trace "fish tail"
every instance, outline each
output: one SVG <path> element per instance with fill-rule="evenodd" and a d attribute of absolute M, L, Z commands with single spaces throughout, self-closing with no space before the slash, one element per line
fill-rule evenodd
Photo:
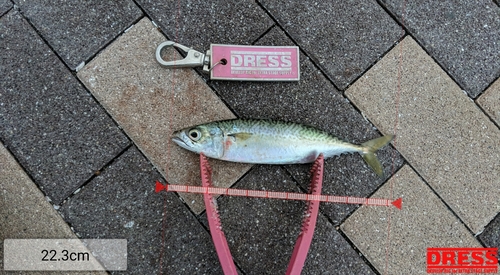
<path fill-rule="evenodd" d="M 394 135 L 385 135 L 387 136 L 380 137 L 366 142 L 361 144 L 364 150 L 361 154 L 366 163 L 370 166 L 377 175 L 381 177 L 383 176 L 383 169 L 381 164 L 377 158 L 375 154 L 376 151 L 385 146 L 394 138 Z"/>

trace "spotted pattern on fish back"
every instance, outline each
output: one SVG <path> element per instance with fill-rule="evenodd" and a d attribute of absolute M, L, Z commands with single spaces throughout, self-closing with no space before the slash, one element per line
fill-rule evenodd
<path fill-rule="evenodd" d="M 242 132 L 261 135 L 267 135 L 275 137 L 285 137 L 289 139 L 308 140 L 328 143 L 332 142 L 337 143 L 345 143 L 336 137 L 331 135 L 326 132 L 310 126 L 290 122 L 286 122 L 271 120 L 238 119 L 237 119 L 229 120 L 214 122 L 221 128 L 225 134 L 241 133 Z"/>

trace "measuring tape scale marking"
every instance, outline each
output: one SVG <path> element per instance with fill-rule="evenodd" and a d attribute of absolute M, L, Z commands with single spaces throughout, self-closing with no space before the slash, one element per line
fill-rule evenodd
<path fill-rule="evenodd" d="M 401 208 L 394 203 L 400 199 L 395 200 L 379 198 L 367 198 L 357 197 L 339 196 L 319 194 L 311 194 L 301 193 L 283 192 L 260 190 L 236 189 L 231 188 L 209 187 L 169 184 L 163 184 L 157 181 L 155 190 L 157 193 L 164 189 L 167 192 L 182 192 L 189 193 L 208 194 L 247 197 L 279 199 L 286 200 L 291 200 L 314 201 L 335 203 L 354 204 L 380 206 L 389 206 L 394 205 L 399 208 Z"/>

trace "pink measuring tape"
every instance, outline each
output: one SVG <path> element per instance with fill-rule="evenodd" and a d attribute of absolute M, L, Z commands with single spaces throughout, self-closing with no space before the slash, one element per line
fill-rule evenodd
<path fill-rule="evenodd" d="M 171 41 L 162 42 L 157 48 L 156 53 L 156 60 L 163 66 L 169 68 L 196 67 L 203 66 L 203 71 L 210 73 L 210 78 L 216 80 L 258 81 L 300 81 L 299 50 L 297 46 L 253 46 L 231 45 L 212 44 L 209 51 L 204 54 L 193 49 Z M 186 52 L 186 56 L 183 60 L 168 61 L 164 60 L 162 56 L 163 48 L 174 47 Z"/>
<path fill-rule="evenodd" d="M 351 203 L 384 206 L 395 206 L 401 210 L 402 198 L 392 201 L 384 199 L 373 199 L 329 196 L 321 195 L 323 176 L 324 159 L 322 154 L 317 158 L 312 167 L 311 172 L 311 177 L 310 194 L 306 194 L 237 189 L 221 188 L 213 187 L 211 178 L 212 170 L 205 156 L 200 153 L 200 163 L 202 187 L 197 186 L 161 184 L 158 180 L 156 183 L 155 191 L 186 192 L 199 193 L 203 194 L 210 231 L 218 256 L 224 274 L 237 274 L 236 267 L 232 259 L 231 253 L 224 233 L 222 227 L 216 201 L 212 195 L 217 194 L 240 196 L 297 200 L 303 200 L 307 201 L 306 214 L 287 269 L 286 274 L 300 274 L 304 265 L 312 240 L 319 210 L 319 205 L 321 201 L 330 202 Z M 335 198 L 346 198 L 344 199 L 333 199 Z"/>

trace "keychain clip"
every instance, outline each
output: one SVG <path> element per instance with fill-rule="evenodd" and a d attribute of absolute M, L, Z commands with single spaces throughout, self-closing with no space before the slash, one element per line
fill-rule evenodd
<path fill-rule="evenodd" d="M 162 43 L 157 47 L 156 52 L 156 59 L 162 66 L 167 67 L 173 68 L 196 67 L 203 66 L 205 71 L 209 71 L 208 67 L 209 61 L 209 56 L 207 51 L 207 55 L 197 51 L 193 49 L 172 41 L 167 41 Z M 182 60 L 166 61 L 161 57 L 161 51 L 165 48 L 169 47 L 174 47 L 179 49 L 187 53 L 186 57 Z"/>
<path fill-rule="evenodd" d="M 156 60 L 163 66 L 169 68 L 175 68 L 196 67 L 203 66 L 203 71 L 209 73 L 212 80 L 255 81 L 299 81 L 300 77 L 299 48 L 296 46 L 270 46 L 238 45 L 231 45 L 211 44 L 210 49 L 204 54 L 193 49 L 172 41 L 167 41 L 160 44 L 156 50 Z M 185 52 L 186 56 L 183 60 L 168 61 L 164 60 L 161 55 L 161 51 L 168 47 L 175 47 Z"/>

